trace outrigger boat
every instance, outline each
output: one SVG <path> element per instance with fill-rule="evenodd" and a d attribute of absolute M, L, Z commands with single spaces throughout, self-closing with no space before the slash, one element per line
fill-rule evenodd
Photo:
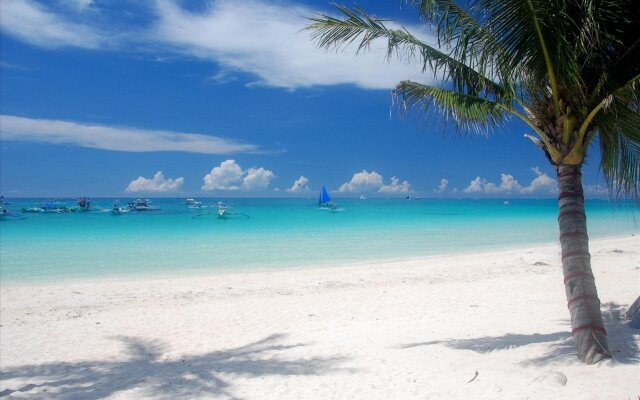
<path fill-rule="evenodd" d="M 232 216 L 243 216 L 248 218 L 249 215 L 230 210 L 232 207 L 225 204 L 225 203 L 221 201 L 214 205 L 216 211 L 215 215 L 217 215 L 219 219 L 227 219 Z M 213 212 L 206 212 L 198 214 L 192 217 L 193 218 L 206 215 L 213 215 Z"/>
<path fill-rule="evenodd" d="M 5 206 L 4 200 L 4 196 L 0 197 L 0 219 L 5 219 L 11 217 L 18 217 L 22 216 L 20 214 L 12 213 L 7 210 Z"/>
<path fill-rule="evenodd" d="M 192 198 L 189 198 L 185 200 L 185 204 L 186 204 L 188 208 L 201 208 L 202 204 L 203 203 Z"/>
<path fill-rule="evenodd" d="M 116 200 L 113 204 L 111 209 L 111 213 L 115 215 L 119 215 L 130 212 L 132 210 L 129 208 L 124 208 L 120 207 L 120 205 L 119 200 Z"/>
<path fill-rule="evenodd" d="M 148 199 L 144 199 L 138 198 L 128 203 L 128 206 L 130 210 L 139 211 L 155 211 L 160 210 L 160 208 L 156 206 L 152 206 L 150 205 L 151 201 Z"/>
<path fill-rule="evenodd" d="M 81 211 L 89 211 L 91 207 L 91 202 L 89 198 L 87 197 L 81 197 L 77 203 L 77 205 Z"/>
<path fill-rule="evenodd" d="M 72 212 L 82 212 L 96 210 L 91 208 L 91 202 L 89 198 L 87 197 L 81 197 L 74 206 L 70 207 L 68 210 Z"/>
<path fill-rule="evenodd" d="M 51 201 L 40 207 L 28 207 L 22 208 L 22 213 L 62 213 L 72 211 L 67 206 L 56 201 Z"/>

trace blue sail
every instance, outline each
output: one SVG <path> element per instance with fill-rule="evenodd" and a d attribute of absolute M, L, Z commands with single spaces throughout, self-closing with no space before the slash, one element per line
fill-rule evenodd
<path fill-rule="evenodd" d="M 325 204 L 331 202 L 331 199 L 327 190 L 325 186 L 323 186 L 318 201 L 318 205 Z"/>

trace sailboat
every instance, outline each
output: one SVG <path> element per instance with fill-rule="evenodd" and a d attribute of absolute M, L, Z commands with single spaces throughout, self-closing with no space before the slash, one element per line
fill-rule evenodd
<path fill-rule="evenodd" d="M 326 209 L 333 210 L 337 208 L 337 206 L 332 200 L 325 186 L 323 185 L 318 201 L 318 207 L 322 209 Z"/>

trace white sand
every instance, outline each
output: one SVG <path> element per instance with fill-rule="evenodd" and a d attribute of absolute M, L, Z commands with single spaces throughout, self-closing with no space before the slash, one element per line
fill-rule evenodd
<path fill-rule="evenodd" d="M 614 360 L 587 367 L 576 360 L 569 325 L 557 245 L 477 254 L 445 256 L 399 262 L 317 269 L 219 275 L 174 279 L 79 282 L 29 286 L 13 284 L 1 287 L 0 369 L 0 395 L 12 398 L 88 399 L 187 398 L 298 399 L 633 399 L 640 397 L 640 331 L 629 328 L 622 314 L 640 293 L 640 240 L 639 236 L 591 241 L 593 264 Z"/>

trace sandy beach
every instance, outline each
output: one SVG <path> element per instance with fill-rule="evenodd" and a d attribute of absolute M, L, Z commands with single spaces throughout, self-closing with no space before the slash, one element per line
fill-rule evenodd
<path fill-rule="evenodd" d="M 563 287 L 558 244 L 473 254 L 451 255 L 365 265 L 156 279 L 132 279 L 40 284 L 1 284 L 0 370 L 0 397 L 35 399 L 172 399 L 179 398 L 220 399 L 636 399 L 640 394 L 640 331 L 629 328 L 623 314 L 640 293 L 640 240 L 638 236 L 591 240 L 592 261 L 613 358 L 592 367 L 581 364 L 575 357 Z"/>

